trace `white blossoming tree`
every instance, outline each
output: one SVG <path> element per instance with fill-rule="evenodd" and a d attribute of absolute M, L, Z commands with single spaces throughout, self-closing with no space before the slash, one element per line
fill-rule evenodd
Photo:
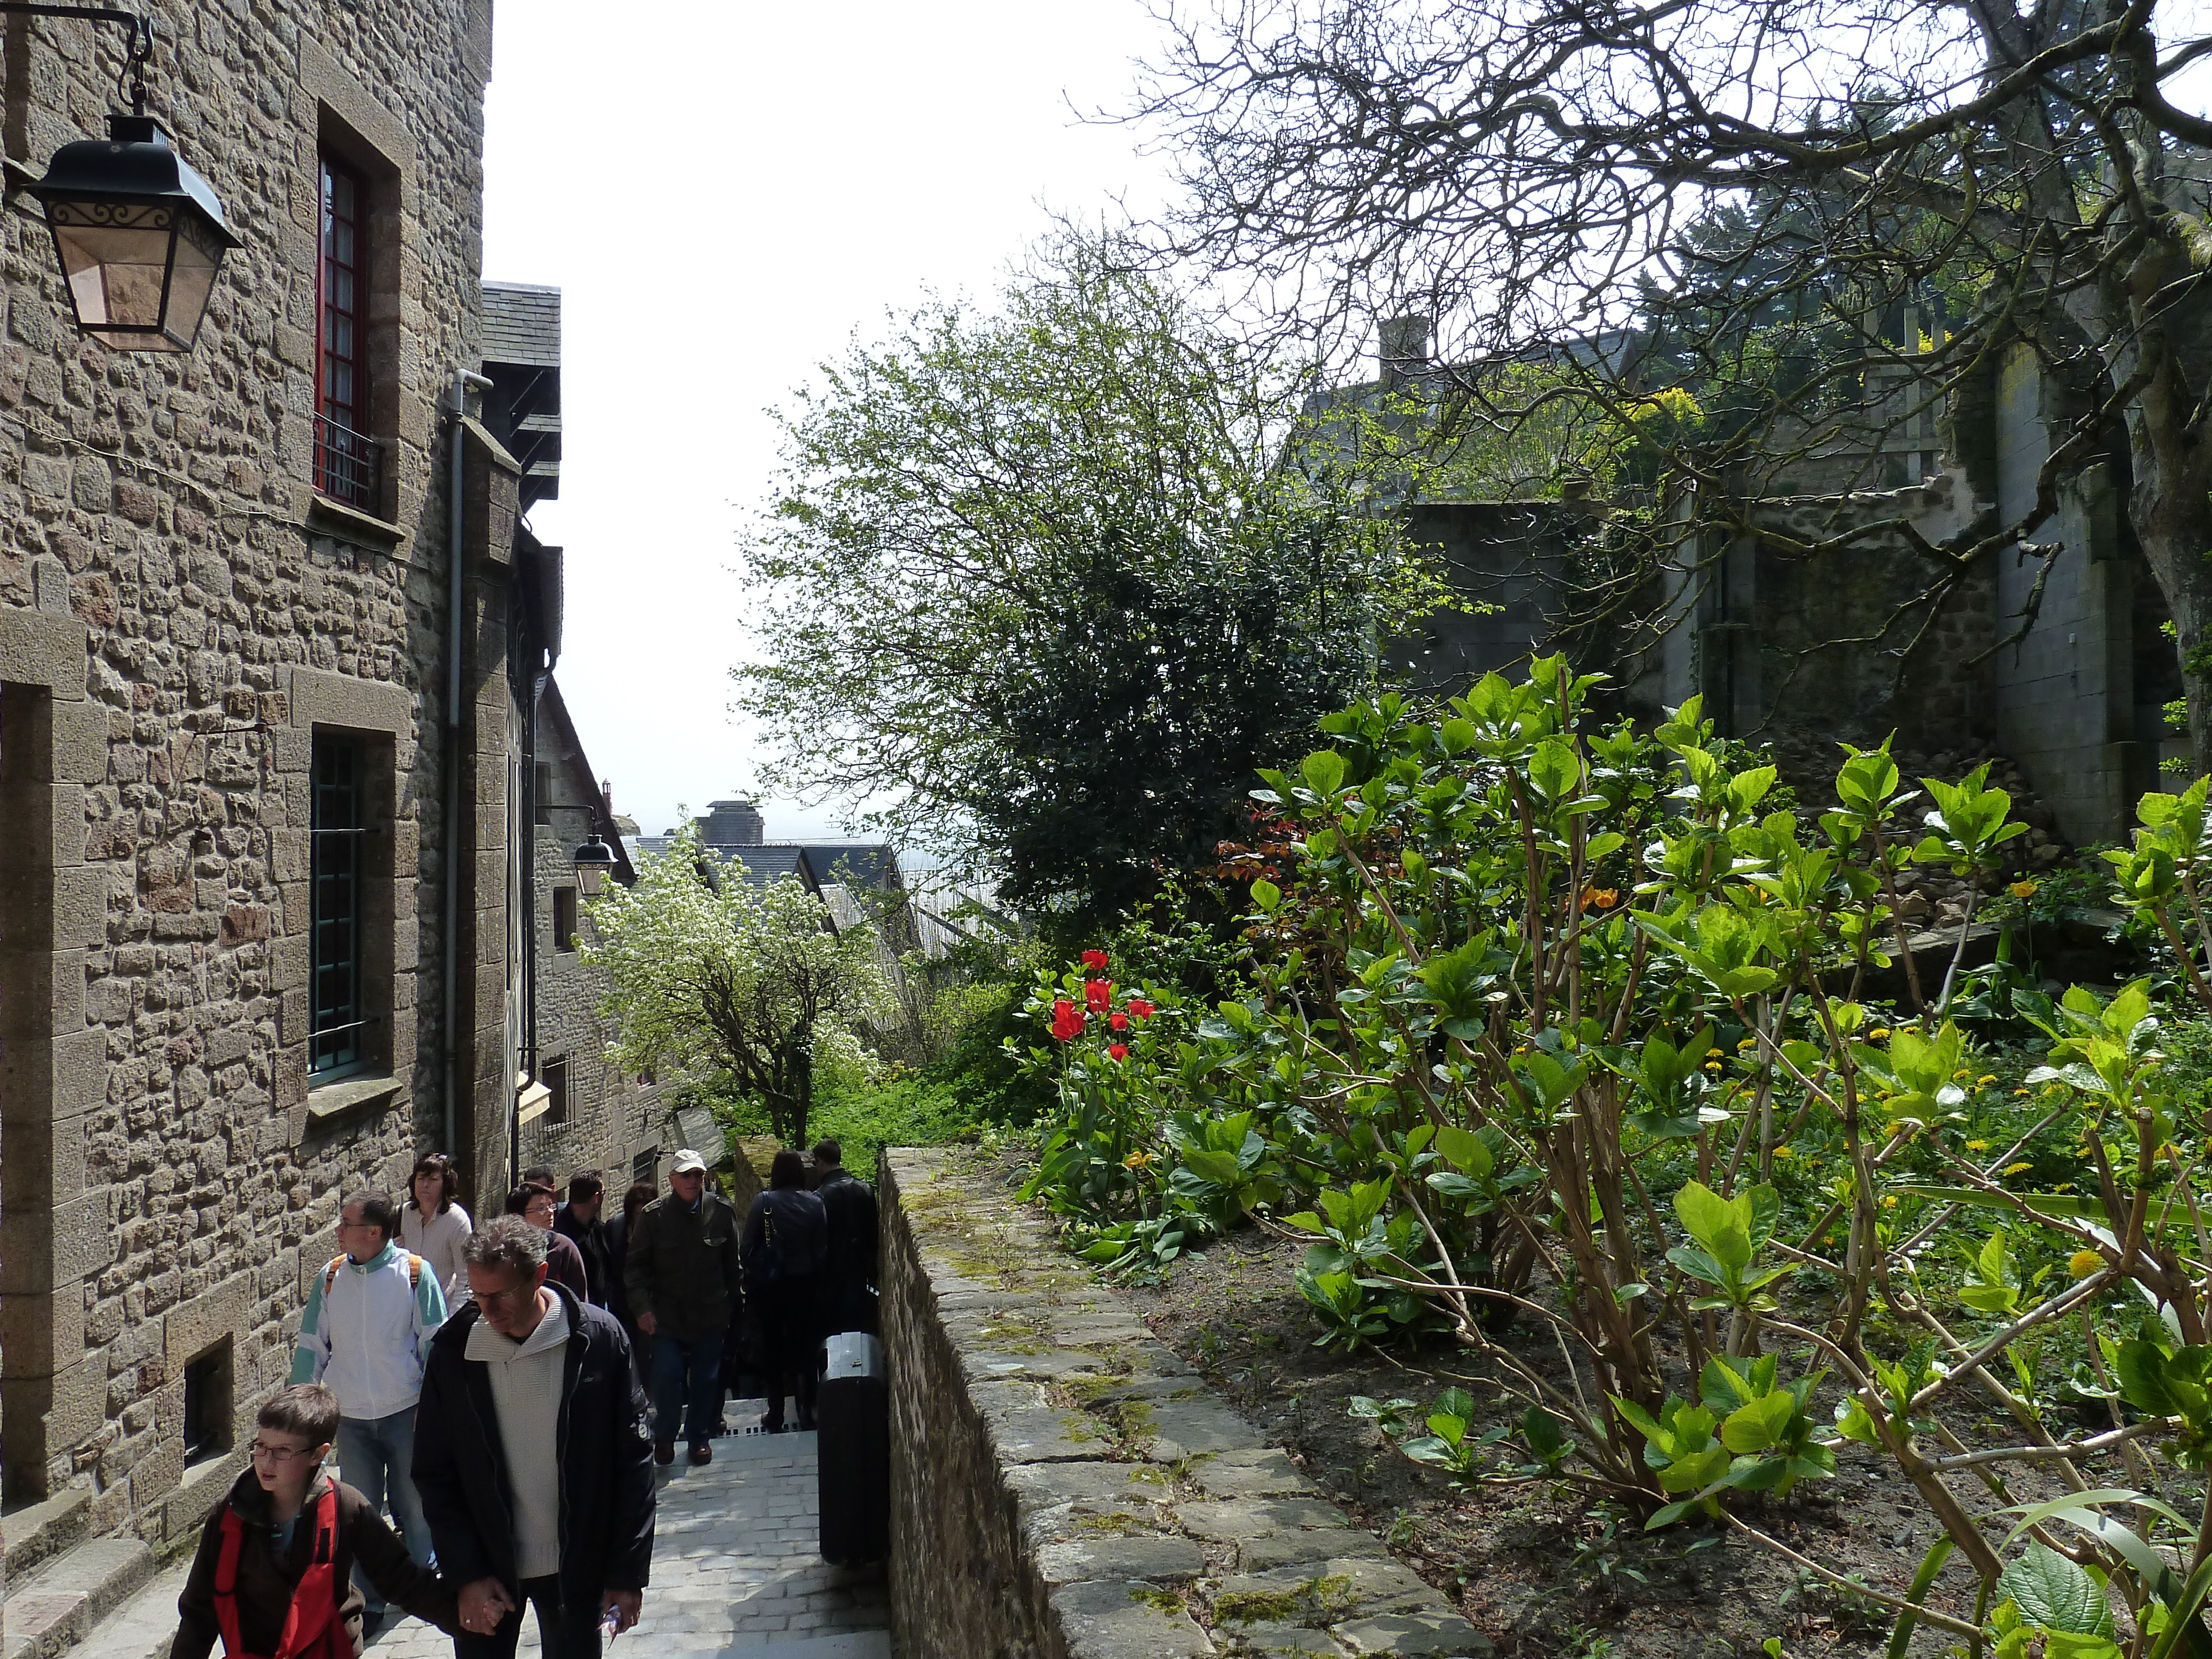
<path fill-rule="evenodd" d="M 688 823 L 664 852 L 643 856 L 634 887 L 612 886 L 586 906 L 598 940 L 585 946 L 584 960 L 610 975 L 602 1012 L 615 1024 L 611 1054 L 631 1073 L 675 1069 L 726 1072 L 735 1091 L 762 1103 L 776 1135 L 787 1145 L 805 1145 L 815 1086 L 832 1076 L 866 1077 L 877 1063 L 864 1036 L 868 1024 L 889 1017 L 895 1006 L 872 934 L 863 929 L 835 930 L 827 908 L 793 878 L 752 885 L 736 861 L 706 851 Z"/>

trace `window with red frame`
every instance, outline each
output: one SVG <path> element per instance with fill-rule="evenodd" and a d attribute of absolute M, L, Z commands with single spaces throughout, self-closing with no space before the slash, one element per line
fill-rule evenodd
<path fill-rule="evenodd" d="M 374 446 L 365 434 L 368 404 L 365 338 L 367 184 L 358 173 L 325 155 L 320 163 L 321 222 L 318 312 L 318 383 L 315 429 L 315 484 L 323 494 L 352 506 L 374 509 L 378 494 Z"/>

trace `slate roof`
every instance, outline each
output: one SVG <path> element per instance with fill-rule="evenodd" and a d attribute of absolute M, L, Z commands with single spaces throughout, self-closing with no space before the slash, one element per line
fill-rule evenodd
<path fill-rule="evenodd" d="M 483 358 L 486 363 L 557 368 L 561 363 L 561 290 L 556 287 L 488 282 L 483 284 Z"/>
<path fill-rule="evenodd" d="M 711 848 L 704 849 L 727 860 L 741 860 L 749 885 L 764 887 L 782 878 L 795 878 L 811 891 L 819 891 L 819 881 L 804 848 L 796 846 L 781 847 L 757 845 Z"/>
<path fill-rule="evenodd" d="M 887 844 L 855 842 L 766 843 L 771 846 L 797 848 L 804 851 L 813 871 L 820 880 L 826 883 L 849 881 L 886 890 L 896 890 L 903 886 L 895 851 Z"/>

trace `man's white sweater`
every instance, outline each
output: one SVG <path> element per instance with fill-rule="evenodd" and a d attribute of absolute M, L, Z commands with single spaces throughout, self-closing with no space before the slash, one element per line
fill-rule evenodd
<path fill-rule="evenodd" d="M 560 1570 L 558 1420 L 569 1325 L 562 1299 L 549 1292 L 552 1305 L 529 1335 L 519 1343 L 491 1329 L 480 1317 L 470 1329 L 465 1351 L 466 1359 L 485 1363 L 514 1500 L 517 1574 L 523 1580 L 551 1576 Z"/>

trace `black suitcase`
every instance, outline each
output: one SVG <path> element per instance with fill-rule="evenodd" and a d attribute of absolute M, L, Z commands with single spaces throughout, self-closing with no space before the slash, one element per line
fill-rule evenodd
<path fill-rule="evenodd" d="M 890 1553 L 888 1390 L 882 1345 L 874 1335 L 846 1332 L 826 1340 L 827 1361 L 817 1398 L 817 1472 L 821 1556 L 833 1565 L 849 1565 L 884 1559 Z"/>

